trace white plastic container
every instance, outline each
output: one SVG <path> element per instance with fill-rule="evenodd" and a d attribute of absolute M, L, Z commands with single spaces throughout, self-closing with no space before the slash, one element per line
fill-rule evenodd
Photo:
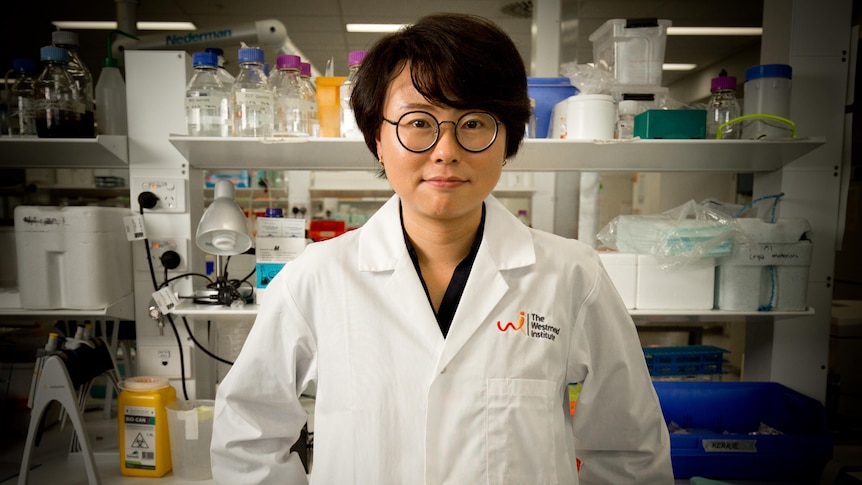
<path fill-rule="evenodd" d="M 66 309 L 91 310 L 103 308 L 132 293 L 133 289 L 131 243 L 126 239 L 123 218 L 130 213 L 125 208 L 88 207 L 17 206 L 14 212 L 16 247 L 19 289 L 22 309 Z"/>
<path fill-rule="evenodd" d="M 553 111 L 552 133 L 550 138 L 581 139 L 613 139 L 616 122 L 616 108 L 612 96 L 600 94 L 578 94 L 556 104 Z"/>
<path fill-rule="evenodd" d="M 775 310 L 780 311 L 801 311 L 807 308 L 808 277 L 813 250 L 811 240 L 801 240 L 811 228 L 804 219 L 784 219 L 773 223 L 751 218 L 742 218 L 737 221 L 747 236 L 752 239 L 752 244 L 735 244 L 731 256 L 719 258 L 716 273 L 717 288 L 716 297 L 717 307 L 722 310 L 741 311 Z"/>
<path fill-rule="evenodd" d="M 660 310 L 708 310 L 713 308 L 714 302 L 715 268 L 713 258 L 703 258 L 695 263 L 663 270 L 654 256 L 642 254 L 638 254 L 637 259 L 637 294 L 635 306 L 637 309 Z"/>
<path fill-rule="evenodd" d="M 637 291 L 637 255 L 629 253 L 607 252 L 598 252 L 599 256 L 606 271 L 621 297 L 627 309 L 635 309 Z"/>
<path fill-rule="evenodd" d="M 671 20 L 659 19 L 610 19 L 588 37 L 593 45 L 593 62 L 597 66 L 611 71 L 619 84 L 646 85 L 660 86 L 662 79 L 662 66 L 664 61 L 667 29 L 671 24 Z"/>
<path fill-rule="evenodd" d="M 790 119 L 790 113 L 792 68 L 788 65 L 782 64 L 767 64 L 752 67 L 746 70 L 746 80 L 744 86 L 743 115 L 764 114 Z M 791 138 L 790 126 L 784 122 L 768 120 L 751 120 L 743 123 L 742 138 L 747 139 L 776 138 Z"/>
<path fill-rule="evenodd" d="M 178 400 L 166 405 L 169 428 L 171 458 L 174 475 L 185 480 L 206 480 L 212 478 L 210 454 L 210 446 L 212 439 L 214 412 L 214 400 L 198 400 L 188 401 Z"/>

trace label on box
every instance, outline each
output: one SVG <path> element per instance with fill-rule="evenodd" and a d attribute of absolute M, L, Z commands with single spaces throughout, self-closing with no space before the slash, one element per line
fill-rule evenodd
<path fill-rule="evenodd" d="M 757 453 L 756 440 L 742 439 L 702 439 L 702 445 L 705 452 L 723 452 L 746 453 Z"/>
<path fill-rule="evenodd" d="M 294 237 L 258 237 L 256 240 L 256 288 L 265 288 L 286 263 L 291 261 L 297 257 L 304 249 L 306 245 L 306 239 Z"/>
<path fill-rule="evenodd" d="M 156 470 L 156 415 L 155 408 L 149 407 L 125 406 L 123 414 L 123 423 L 125 427 L 123 448 L 125 467 L 147 470 Z"/>
<path fill-rule="evenodd" d="M 269 218 L 263 217 L 259 217 L 256 221 L 256 233 L 257 237 L 282 237 L 305 238 L 306 221 L 302 219 Z"/>

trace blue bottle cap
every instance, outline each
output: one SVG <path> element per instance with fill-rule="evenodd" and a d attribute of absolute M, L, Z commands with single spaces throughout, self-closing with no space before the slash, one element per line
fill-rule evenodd
<path fill-rule="evenodd" d="M 282 218 L 283 216 L 283 209 L 281 208 L 277 208 L 269 207 L 265 209 L 265 217 L 270 218 Z"/>
<path fill-rule="evenodd" d="M 215 67 L 218 63 L 217 54 L 210 52 L 197 52 L 192 54 L 192 58 L 193 66 L 196 67 L 202 65 Z"/>
<path fill-rule="evenodd" d="M 223 49 L 215 47 L 209 47 L 205 49 L 205 52 L 213 53 L 217 55 L 218 56 L 224 56 L 224 53 Z"/>
<path fill-rule="evenodd" d="M 13 61 L 13 70 L 17 72 L 34 72 L 38 71 L 38 67 L 37 63 L 34 59 L 28 58 L 14 58 Z"/>
<path fill-rule="evenodd" d="M 240 63 L 247 62 L 251 62 L 264 63 L 264 54 L 263 50 L 258 48 L 252 47 L 246 47 L 244 48 L 240 48 L 238 52 L 238 60 Z"/>
<path fill-rule="evenodd" d="M 68 62 L 69 60 L 68 51 L 64 48 L 52 46 L 45 46 L 40 49 L 40 57 L 42 61 L 57 61 Z"/>
<path fill-rule="evenodd" d="M 782 64 L 765 64 L 748 68 L 745 73 L 746 81 L 762 78 L 780 77 L 790 79 L 792 79 L 792 68 L 790 65 Z"/>

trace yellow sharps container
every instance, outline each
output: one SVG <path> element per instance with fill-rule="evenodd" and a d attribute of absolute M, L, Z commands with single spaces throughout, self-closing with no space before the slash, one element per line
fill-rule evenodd
<path fill-rule="evenodd" d="M 129 378 L 123 381 L 118 399 L 119 443 L 120 468 L 122 475 L 146 477 L 161 477 L 172 469 L 168 419 L 166 406 L 176 400 L 176 391 L 170 384 L 167 377 L 157 376 L 141 376 Z"/>

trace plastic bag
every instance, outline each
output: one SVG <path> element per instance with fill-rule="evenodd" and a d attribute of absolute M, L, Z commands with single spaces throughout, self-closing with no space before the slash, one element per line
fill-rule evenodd
<path fill-rule="evenodd" d="M 597 238 L 608 248 L 627 253 L 646 254 L 654 256 L 663 270 L 699 262 L 705 258 L 718 258 L 730 255 L 735 241 L 739 243 L 747 241 L 747 237 L 733 217 L 690 200 L 685 204 L 659 214 L 647 215 L 621 215 L 614 218 L 598 233 Z"/>
<path fill-rule="evenodd" d="M 607 70 L 601 69 L 589 64 L 564 63 L 561 67 L 561 75 L 570 79 L 571 84 L 577 88 L 581 94 L 605 94 L 609 92 L 611 87 L 616 83 L 613 73 Z"/>

